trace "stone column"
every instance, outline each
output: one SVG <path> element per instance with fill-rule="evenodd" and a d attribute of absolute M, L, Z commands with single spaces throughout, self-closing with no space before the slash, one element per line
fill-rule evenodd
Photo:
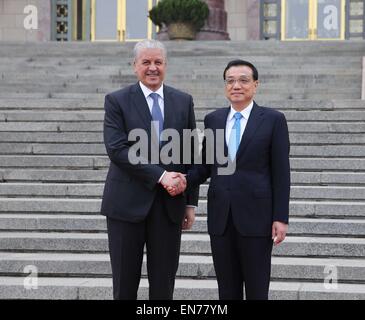
<path fill-rule="evenodd" d="M 203 0 L 208 4 L 209 8 L 209 16 L 203 28 L 197 33 L 196 40 L 229 40 L 229 36 L 227 32 L 227 12 L 225 11 L 225 7 L 224 0 Z M 160 32 L 157 35 L 157 39 L 162 40 L 169 40 L 166 28 L 162 28 Z"/>
<path fill-rule="evenodd" d="M 209 8 L 209 16 L 204 26 L 196 36 L 196 40 L 229 40 L 229 36 L 227 32 L 227 12 L 225 11 L 225 7 L 224 0 L 203 0 L 208 4 Z"/>
<path fill-rule="evenodd" d="M 247 39 L 250 40 L 259 40 L 260 38 L 260 0 L 247 0 Z"/>

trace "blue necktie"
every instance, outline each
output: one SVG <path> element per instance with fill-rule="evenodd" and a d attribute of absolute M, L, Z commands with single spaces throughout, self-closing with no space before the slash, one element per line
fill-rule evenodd
<path fill-rule="evenodd" d="M 241 133 L 240 119 L 243 117 L 241 113 L 237 112 L 234 115 L 235 121 L 230 134 L 228 146 L 228 152 L 231 159 L 233 161 L 236 155 L 240 142 L 240 131 Z"/>
<path fill-rule="evenodd" d="M 158 140 L 160 143 L 160 139 L 161 133 L 163 129 L 163 117 L 160 106 L 158 101 L 159 95 L 156 93 L 151 93 L 150 96 L 153 100 L 152 113 L 152 119 L 153 121 L 157 121 L 159 124 L 159 126 L 158 131 L 156 127 L 155 127 L 157 138 L 158 136 Z"/>

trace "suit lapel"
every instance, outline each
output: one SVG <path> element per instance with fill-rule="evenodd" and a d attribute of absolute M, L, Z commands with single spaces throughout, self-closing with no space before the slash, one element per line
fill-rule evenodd
<path fill-rule="evenodd" d="M 226 130 L 227 118 L 229 114 L 230 110 L 230 107 L 229 107 L 221 110 L 222 114 L 222 116 L 218 116 L 217 119 L 216 125 L 216 129 L 223 129 L 224 131 L 224 155 L 227 156 L 228 154 L 228 147 L 226 141 Z"/>
<path fill-rule="evenodd" d="M 263 111 L 254 101 L 254 104 L 247 123 L 246 127 L 239 146 L 237 153 L 237 158 L 243 154 L 247 146 L 253 137 L 258 127 L 259 127 L 263 120 Z"/>
<path fill-rule="evenodd" d="M 143 121 L 145 128 L 149 133 L 151 131 L 150 130 L 152 118 L 146 99 L 138 83 L 137 82 L 132 89 L 133 97 L 132 95 L 132 100 L 135 106 L 135 108 L 139 114 L 142 121 Z"/>
<path fill-rule="evenodd" d="M 163 90 L 164 98 L 164 112 L 163 117 L 164 115 L 163 130 L 168 129 L 175 128 L 175 124 L 174 120 L 176 117 L 176 103 L 174 100 L 174 95 L 172 91 L 165 85 L 164 86 Z M 167 144 L 168 141 L 162 141 L 161 146 L 161 147 L 166 144 Z"/>
<path fill-rule="evenodd" d="M 163 128 L 166 129 L 170 128 L 174 128 L 174 111 L 176 112 L 178 110 L 174 110 L 174 108 L 173 94 L 169 88 L 164 85 L 164 90 L 163 88 L 164 94 L 164 121 Z"/>

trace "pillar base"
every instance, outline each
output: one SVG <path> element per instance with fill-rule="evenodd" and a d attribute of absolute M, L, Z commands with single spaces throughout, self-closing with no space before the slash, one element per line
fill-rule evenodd
<path fill-rule="evenodd" d="M 209 8 L 209 16 L 204 26 L 197 34 L 195 40 L 230 40 L 229 36 L 227 32 L 227 12 L 225 11 L 224 0 L 203 0 L 208 4 Z M 163 41 L 169 39 L 165 26 L 157 35 L 157 39 Z"/>

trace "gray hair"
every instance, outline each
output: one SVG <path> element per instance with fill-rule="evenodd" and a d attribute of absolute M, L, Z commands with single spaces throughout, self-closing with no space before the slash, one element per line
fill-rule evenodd
<path fill-rule="evenodd" d="M 167 51 L 165 45 L 161 42 L 156 40 L 150 39 L 146 39 L 136 43 L 133 50 L 134 56 L 134 60 L 136 60 L 139 54 L 142 49 L 161 49 L 163 53 L 165 60 L 167 59 Z"/>

